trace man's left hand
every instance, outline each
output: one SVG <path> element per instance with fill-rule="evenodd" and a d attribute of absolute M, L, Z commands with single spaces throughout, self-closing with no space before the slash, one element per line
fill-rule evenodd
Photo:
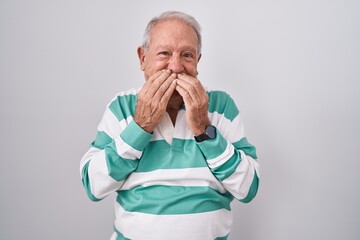
<path fill-rule="evenodd" d="M 195 136 L 202 134 L 210 123 L 208 116 L 208 101 L 209 97 L 204 88 L 199 80 L 191 76 L 184 74 L 177 74 L 177 84 L 176 89 L 182 97 L 184 101 L 186 109 L 186 117 L 187 123 L 189 127 Z"/>

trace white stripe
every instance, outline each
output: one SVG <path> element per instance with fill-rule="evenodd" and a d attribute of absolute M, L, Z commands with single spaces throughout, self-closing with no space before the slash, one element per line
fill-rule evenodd
<path fill-rule="evenodd" d="M 251 185 L 255 175 L 255 170 L 258 174 L 258 170 L 259 166 L 256 160 L 255 160 L 249 156 L 245 155 L 244 151 L 240 151 L 241 155 L 241 161 L 240 163 L 233 174 L 226 179 L 221 182 L 226 186 L 226 188 L 232 195 L 238 199 L 244 199 L 248 194 Z M 240 178 L 243 181 L 239 181 Z"/>
<path fill-rule="evenodd" d="M 98 131 L 102 131 L 112 138 L 118 137 L 130 122 L 132 121 L 133 117 L 131 116 L 128 117 L 119 121 L 112 111 L 110 110 L 109 106 L 120 97 L 130 95 L 136 95 L 137 93 L 138 92 L 134 89 L 130 89 L 132 90 L 119 92 L 110 102 L 107 106 L 105 112 L 99 125 L 98 126 Z"/>
<path fill-rule="evenodd" d="M 207 167 L 202 168 L 196 168 L 174 169 L 165 169 L 157 170 L 149 172 L 133 172 L 127 179 L 121 189 L 124 190 L 131 189 L 137 186 L 151 186 L 156 185 L 179 186 L 205 186 L 213 188 L 221 193 L 225 193 L 226 191 L 221 183 L 218 181 Z"/>
<path fill-rule="evenodd" d="M 96 153 L 100 151 L 100 149 L 92 147 L 90 147 L 90 149 L 85 153 L 80 162 L 80 176 L 83 177 L 82 175 L 82 171 L 85 165 L 90 161 L 92 156 Z"/>
<path fill-rule="evenodd" d="M 174 138 L 185 140 L 194 140 L 194 136 L 187 124 L 186 115 L 186 111 L 182 109 L 178 112 L 175 128 L 174 131 Z"/>
<path fill-rule="evenodd" d="M 174 127 L 170 117 L 168 113 L 166 111 L 161 121 L 154 130 L 153 132 L 153 136 L 151 140 L 152 141 L 160 140 L 164 140 L 169 144 L 171 145 L 173 139 L 174 131 Z"/>
<path fill-rule="evenodd" d="M 215 126 L 222 135 L 232 143 L 238 141 L 244 137 L 245 137 L 244 130 L 243 122 L 240 113 L 231 121 L 226 118 L 224 114 L 220 114 L 217 112 L 208 113 L 211 124 Z M 168 131 L 169 127 L 173 133 L 173 137 L 178 139 L 189 140 L 193 140 L 194 136 L 192 132 L 188 126 L 186 120 L 185 110 L 179 110 L 178 114 L 175 127 L 171 124 L 166 121 L 166 128 L 165 125 L 165 120 L 160 123 L 157 128 L 155 128 L 153 137 L 152 137 L 151 141 L 164 140 L 171 144 L 172 140 L 173 139 L 169 140 L 169 134 L 165 133 L 164 128 Z"/>
<path fill-rule="evenodd" d="M 109 106 L 115 99 L 116 101 L 117 97 L 125 96 L 130 95 L 135 95 L 137 94 L 139 90 L 137 90 L 133 88 L 127 91 L 122 91 L 118 92 L 114 98 L 111 100 Z"/>
<path fill-rule="evenodd" d="M 225 150 L 222 154 L 215 158 L 207 160 L 207 162 L 210 168 L 214 168 L 220 166 L 226 162 L 231 158 L 234 153 L 235 148 L 234 147 L 229 141 Z"/>
<path fill-rule="evenodd" d="M 130 116 L 126 119 L 122 119 L 120 122 L 109 108 L 107 108 L 98 127 L 98 131 L 102 131 L 112 138 L 118 137 L 131 121 L 132 121 L 133 117 L 131 116 Z"/>
<path fill-rule="evenodd" d="M 91 191 L 94 196 L 99 199 L 102 199 L 113 192 L 121 187 L 124 181 L 117 181 L 108 175 L 108 169 L 105 156 L 105 151 L 101 150 L 95 155 L 93 155 L 89 165 L 88 171 Z"/>
<path fill-rule="evenodd" d="M 153 240 L 189 240 L 212 239 L 225 236 L 230 232 L 232 225 L 232 216 L 231 212 L 224 209 L 204 213 L 194 214 L 172 215 L 157 215 L 134 212 L 126 212 L 116 201 L 115 203 L 116 219 L 115 226 L 125 237 L 136 240 L 140 239 Z"/>
<path fill-rule="evenodd" d="M 238 114 L 231 122 L 230 120 L 226 118 L 224 114 L 220 114 L 217 112 L 212 112 L 214 113 L 209 113 L 209 117 L 210 121 L 217 129 L 222 135 L 224 137 L 233 143 L 245 137 L 243 120 L 242 119 L 240 114 Z"/>
<path fill-rule="evenodd" d="M 120 137 L 116 137 L 114 140 L 116 146 L 116 150 L 119 156 L 123 158 L 133 160 L 140 159 L 141 155 L 142 155 L 142 151 L 139 151 L 135 149 L 129 145 Z"/>
<path fill-rule="evenodd" d="M 183 140 L 194 140 L 194 136 L 190 129 L 187 125 L 185 112 L 186 111 L 181 109 L 178 113 L 175 126 L 174 127 L 169 116 L 163 118 L 168 118 L 166 119 L 162 119 L 162 120 L 158 126 L 154 129 L 153 137 L 152 137 L 151 141 L 164 140 L 170 144 L 172 143 L 173 138 L 175 138 Z"/>
<path fill-rule="evenodd" d="M 233 120 L 231 123 L 233 127 L 232 128 L 226 128 L 226 125 L 221 127 L 225 128 L 227 129 L 224 129 L 225 135 L 228 140 L 233 143 L 238 141 L 245 137 L 245 133 L 243 120 L 240 114 L 240 112 Z"/>

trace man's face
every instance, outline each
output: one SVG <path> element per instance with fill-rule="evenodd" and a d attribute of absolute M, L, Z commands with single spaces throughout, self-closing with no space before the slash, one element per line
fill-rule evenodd
<path fill-rule="evenodd" d="M 157 23 L 150 32 L 150 42 L 147 50 L 146 51 L 142 48 L 138 48 L 138 53 L 142 70 L 144 71 L 145 78 L 146 80 L 157 72 L 163 69 L 169 69 L 176 73 L 184 73 L 191 76 L 196 77 L 198 73 L 197 70 L 197 64 L 201 56 L 197 49 L 198 45 L 198 38 L 195 31 L 188 25 L 179 20 L 172 19 Z"/>

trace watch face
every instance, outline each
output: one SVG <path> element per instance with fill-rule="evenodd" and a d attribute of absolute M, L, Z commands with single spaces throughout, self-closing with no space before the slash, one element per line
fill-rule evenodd
<path fill-rule="evenodd" d="M 215 139 L 216 137 L 216 128 L 214 126 L 210 125 L 211 126 L 207 126 L 204 133 L 200 134 L 199 136 L 195 136 L 195 140 L 198 142 L 202 142 L 209 139 Z"/>
<path fill-rule="evenodd" d="M 206 134 L 210 137 L 208 138 L 212 139 L 216 138 L 216 130 L 214 126 L 211 125 L 206 128 Z"/>

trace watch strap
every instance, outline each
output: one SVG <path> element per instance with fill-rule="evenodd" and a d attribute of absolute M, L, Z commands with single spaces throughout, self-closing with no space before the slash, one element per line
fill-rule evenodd
<path fill-rule="evenodd" d="M 197 143 L 198 142 L 202 142 L 209 139 L 214 139 L 216 136 L 216 130 L 214 126 L 210 125 L 206 127 L 204 133 L 203 133 L 199 135 L 194 137 Z"/>

